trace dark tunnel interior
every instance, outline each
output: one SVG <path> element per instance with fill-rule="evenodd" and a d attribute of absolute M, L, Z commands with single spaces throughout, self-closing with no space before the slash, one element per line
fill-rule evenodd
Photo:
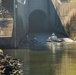
<path fill-rule="evenodd" d="M 52 1 L 49 0 L 48 2 L 50 2 L 48 4 L 52 6 L 48 6 L 48 10 L 49 8 L 48 13 L 51 12 L 51 7 L 55 13 L 54 13 L 54 22 L 56 23 L 53 24 L 51 23 L 50 18 L 51 17 L 53 19 L 53 17 L 50 16 L 51 14 L 49 15 L 50 17 L 48 17 L 47 18 L 47 14 L 42 10 L 38 9 L 33 11 L 29 16 L 29 28 L 28 32 L 31 33 L 45 33 L 49 32 L 50 33 L 54 32 L 62 36 L 67 37 L 66 31 L 65 30 L 62 24 L 58 14 L 57 15 L 57 11 L 54 6 L 52 2 Z M 48 22 L 46 21 L 49 20 Z"/>
<path fill-rule="evenodd" d="M 33 32 L 31 33 L 38 32 L 46 32 L 48 30 L 45 28 L 46 22 L 47 17 L 45 12 L 41 10 L 36 10 L 32 12 L 29 17 L 29 32 Z"/>

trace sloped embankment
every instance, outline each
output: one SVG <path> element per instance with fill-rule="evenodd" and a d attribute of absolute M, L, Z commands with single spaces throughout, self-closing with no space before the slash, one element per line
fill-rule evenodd
<path fill-rule="evenodd" d="M 76 2 L 72 2 L 70 3 L 64 3 L 60 5 L 58 11 L 60 13 L 58 13 L 62 23 L 67 33 L 71 38 L 73 34 L 74 37 L 76 34 L 76 28 L 75 30 L 76 26 Z"/>

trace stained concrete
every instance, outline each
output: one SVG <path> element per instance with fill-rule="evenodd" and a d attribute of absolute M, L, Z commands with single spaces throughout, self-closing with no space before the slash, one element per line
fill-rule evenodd
<path fill-rule="evenodd" d="M 57 12 L 51 0 L 22 0 L 24 1 L 20 0 L 17 0 L 17 8 L 15 9 L 16 13 L 16 26 L 14 26 L 15 31 L 16 30 L 13 35 L 13 38 L 17 38 L 15 39 L 15 43 L 18 47 L 18 45 L 21 39 L 22 40 L 23 40 L 25 35 L 27 34 L 34 33 L 43 33 L 47 32 L 51 33 L 54 32 L 60 34 L 65 36 L 63 37 L 67 36 L 65 31 L 62 25 L 58 15 L 57 16 Z"/>

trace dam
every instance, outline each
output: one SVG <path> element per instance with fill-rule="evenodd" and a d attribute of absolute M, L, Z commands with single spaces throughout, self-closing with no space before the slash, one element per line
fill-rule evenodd
<path fill-rule="evenodd" d="M 45 0 L 31 0 L 33 1 L 29 0 L 30 1 L 26 0 L 21 1 L 23 0 L 17 0 L 17 2 L 15 2 L 15 6 L 17 7 L 15 9 L 16 13 L 15 11 L 16 15 L 15 13 L 16 18 L 15 16 L 16 22 L 16 27 L 15 31 L 16 29 L 15 33 L 16 31 L 16 38 L 15 38 L 17 46 L 21 39 L 22 40 L 23 40 L 25 35 L 33 34 L 33 35 L 42 33 L 49 34 L 50 34 L 49 37 L 54 31 L 54 33 L 62 35 L 60 36 L 61 38 L 63 34 L 63 37 L 66 37 L 67 35 L 64 29 L 64 27 L 63 27 L 59 17 L 56 10 L 54 5 L 53 4 L 52 0 L 47 0 L 49 1 Z"/>
<path fill-rule="evenodd" d="M 38 37 L 36 38 L 39 39 L 40 42 L 40 39 L 43 39 L 43 41 L 47 39 L 53 32 L 60 38 L 63 38 L 68 37 L 67 33 L 62 22 L 64 20 L 62 19 L 61 20 L 61 15 L 60 15 L 59 16 L 58 11 L 61 12 L 58 8 L 58 6 L 59 4 L 57 0 L 31 0 L 33 1 L 29 0 L 14 0 L 12 3 L 12 6 L 14 10 L 13 9 L 13 14 L 14 12 L 12 19 L 13 17 L 13 25 L 11 34 L 11 38 L 10 43 L 9 43 L 11 47 L 18 47 L 21 42 L 22 44 L 22 41 L 24 41 L 26 35 L 29 35 L 30 38 Z M 2 2 L 4 5 L 6 5 L 4 4 L 9 5 L 8 1 L 9 2 L 12 2 L 10 1 L 8 0 L 7 3 L 8 4 L 6 4 L 6 1 L 4 0 L 2 0 Z M 60 7 L 59 8 L 61 9 L 62 9 L 64 8 L 60 8 L 61 6 L 61 5 L 65 5 L 63 4 L 61 4 Z M 63 17 L 63 12 L 59 14 L 62 14 L 62 18 Z"/>

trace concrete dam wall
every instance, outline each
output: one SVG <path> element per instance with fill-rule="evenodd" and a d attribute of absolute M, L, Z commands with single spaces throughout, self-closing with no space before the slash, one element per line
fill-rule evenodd
<path fill-rule="evenodd" d="M 75 30 L 76 26 L 75 28 L 76 24 L 76 2 L 68 2 L 66 3 L 58 4 L 57 8 L 58 6 L 58 10 L 57 11 L 61 21 L 66 31 L 70 38 L 71 38 L 72 33 L 73 34 L 76 35 L 75 32 L 76 34 L 76 28 Z M 65 7 L 66 6 L 68 7 Z"/>
<path fill-rule="evenodd" d="M 14 34 L 13 33 L 13 38 L 17 38 L 15 39 L 16 41 L 15 40 L 16 45 L 18 45 L 20 40 L 23 39 L 26 34 L 35 33 L 47 33 L 45 32 L 50 33 L 55 32 L 55 33 L 63 35 L 63 37 L 66 37 L 67 36 L 65 31 L 62 25 L 58 15 L 57 16 L 57 11 L 56 11 L 54 6 L 51 0 L 17 0 L 17 8 L 15 9 L 16 13 L 16 27 L 14 29 L 17 31 L 13 32 Z M 15 33 L 16 37 L 14 35 Z"/>

